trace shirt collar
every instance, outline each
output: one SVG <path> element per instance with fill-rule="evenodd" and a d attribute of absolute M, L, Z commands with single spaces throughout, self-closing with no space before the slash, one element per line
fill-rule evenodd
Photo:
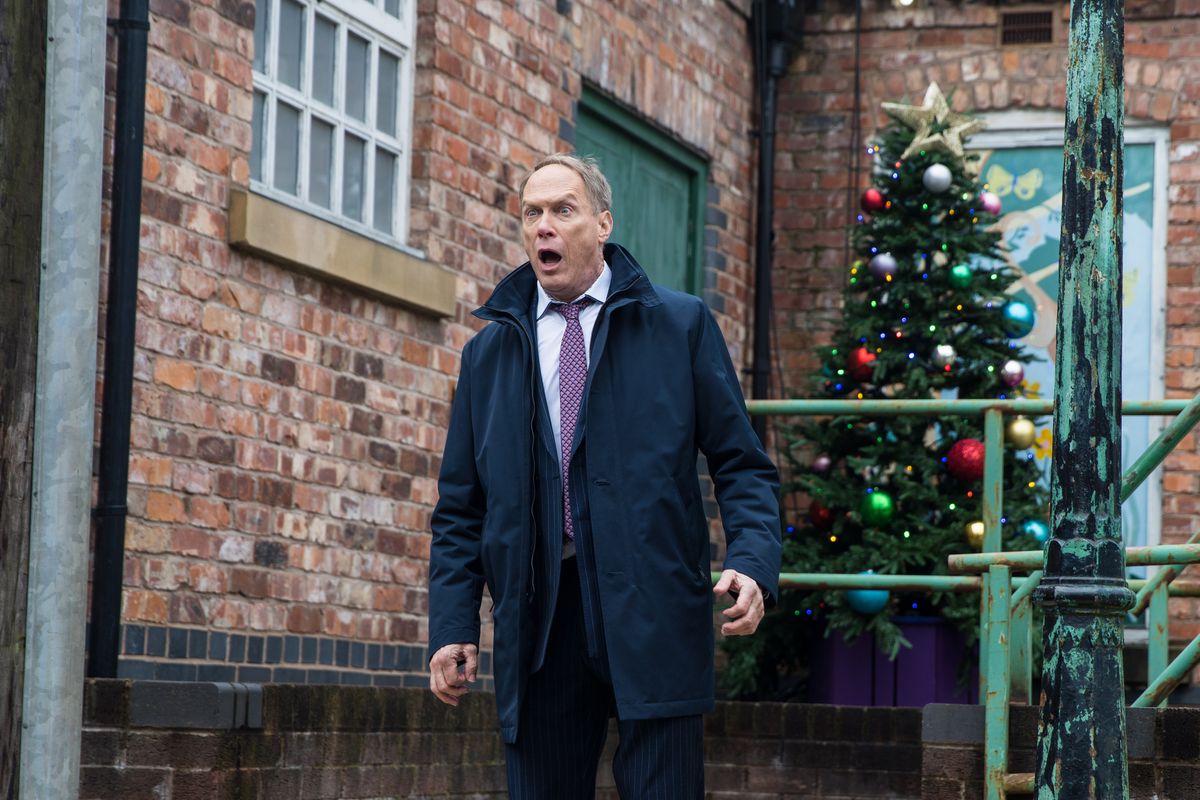
<path fill-rule="evenodd" d="M 585 296 L 590 298 L 599 304 L 603 304 L 606 300 L 610 289 L 612 278 L 612 272 L 606 261 L 599 276 L 587 291 L 575 299 L 575 301 Z M 536 319 L 540 319 L 546 312 L 552 303 L 559 302 L 550 297 L 541 284 L 536 283 Z"/>

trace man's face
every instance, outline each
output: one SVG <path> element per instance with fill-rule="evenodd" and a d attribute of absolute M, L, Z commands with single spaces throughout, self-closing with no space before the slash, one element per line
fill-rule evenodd
<path fill-rule="evenodd" d="M 526 183 L 522 200 L 522 236 L 525 249 L 540 284 L 551 297 L 564 302 L 572 301 L 586 291 L 599 276 L 603 266 L 602 248 L 612 229 L 612 215 L 607 211 L 596 214 L 586 193 L 582 179 L 574 170 L 559 164 L 550 164 L 536 171 Z"/>

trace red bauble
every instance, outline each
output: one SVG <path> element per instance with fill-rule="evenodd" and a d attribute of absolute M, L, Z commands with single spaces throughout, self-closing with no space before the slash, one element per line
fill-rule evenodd
<path fill-rule="evenodd" d="M 983 478 L 985 455 L 985 448 L 983 443 L 976 439 L 967 438 L 957 441 L 950 449 L 947 455 L 947 467 L 952 475 L 962 481 L 977 481 Z"/>
<path fill-rule="evenodd" d="M 809 519 L 817 529 L 824 531 L 831 528 L 835 520 L 835 512 L 831 509 L 814 500 L 810 504 L 808 512 Z"/>
<path fill-rule="evenodd" d="M 847 373 L 855 380 L 861 382 L 869 381 L 873 376 L 874 369 L 872 364 L 876 359 L 876 355 L 863 346 L 851 351 L 847 359 Z"/>
<path fill-rule="evenodd" d="M 863 211 L 867 213 L 875 213 L 885 208 L 886 200 L 883 194 L 878 189 L 870 188 L 863 193 L 860 204 Z"/>

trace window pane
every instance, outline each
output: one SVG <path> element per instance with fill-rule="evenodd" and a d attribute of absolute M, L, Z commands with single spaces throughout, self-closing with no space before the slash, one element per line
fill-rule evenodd
<path fill-rule="evenodd" d="M 253 98 L 252 137 L 250 157 L 251 161 L 251 178 L 259 181 L 263 180 L 262 168 L 263 156 L 266 147 L 265 132 L 266 125 L 265 118 L 266 98 L 265 94 L 255 91 Z"/>
<path fill-rule="evenodd" d="M 379 130 L 389 135 L 395 136 L 396 126 L 397 84 L 398 79 L 399 61 L 396 57 L 380 50 L 378 70 L 378 90 L 376 124 Z"/>
<path fill-rule="evenodd" d="M 344 142 L 344 153 L 342 199 L 342 214 L 347 217 L 361 221 L 363 212 L 364 179 L 365 141 L 347 132 Z"/>
<path fill-rule="evenodd" d="M 351 33 L 347 37 L 345 92 L 345 112 L 361 121 L 366 119 L 367 76 L 369 48 L 368 42 L 360 37 Z"/>
<path fill-rule="evenodd" d="M 313 46 L 314 50 L 312 85 L 312 97 L 330 106 L 334 105 L 334 90 L 336 55 L 336 43 L 337 25 L 319 14 L 315 21 Z"/>
<path fill-rule="evenodd" d="M 281 102 L 276 104 L 276 119 L 274 161 L 274 184 L 276 188 L 294 195 L 297 194 L 300 110 Z"/>
<path fill-rule="evenodd" d="M 277 76 L 279 80 L 297 89 L 301 88 L 301 78 L 304 59 L 304 7 L 293 0 L 280 0 L 280 9 Z"/>
<path fill-rule="evenodd" d="M 386 13 L 398 18 L 400 17 L 400 0 L 386 0 L 384 5 Z"/>
<path fill-rule="evenodd" d="M 331 183 L 333 160 L 334 126 L 313 116 L 311 122 L 310 141 L 309 196 L 310 201 L 325 208 L 331 208 Z"/>
<path fill-rule="evenodd" d="M 389 152 L 377 148 L 375 162 L 374 199 L 374 227 L 378 230 L 388 234 L 392 233 L 396 156 Z"/>
<path fill-rule="evenodd" d="M 271 4 L 270 0 L 261 0 L 256 4 L 255 19 L 253 69 L 262 73 L 266 73 L 267 34 L 270 21 L 270 12 Z"/>

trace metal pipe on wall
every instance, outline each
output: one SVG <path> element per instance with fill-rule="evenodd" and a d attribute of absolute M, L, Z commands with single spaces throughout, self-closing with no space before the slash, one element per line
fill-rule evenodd
<path fill-rule="evenodd" d="M 105 6 L 88 0 L 49 0 L 48 19 L 41 265 L 37 346 L 25 679 L 19 796 L 25 800 L 72 800 L 78 796 L 84 666 L 84 638 L 97 341 L 96 336 L 104 100 Z"/>
<path fill-rule="evenodd" d="M 753 351 L 751 382 L 751 398 L 764 399 L 769 396 L 770 376 L 770 334 L 772 310 L 772 290 L 773 208 L 777 82 L 783 71 L 785 53 L 783 45 L 777 42 L 761 42 L 767 51 L 761 56 L 766 62 L 759 75 L 760 95 L 757 212 L 755 255 Z M 761 442 L 766 443 L 766 419 L 760 416 L 753 419 L 753 424 Z"/>
<path fill-rule="evenodd" d="M 89 647 L 88 676 L 116 678 L 118 669 L 128 475 L 139 250 L 147 41 L 149 28 L 148 0 L 122 0 L 117 28 L 118 50 L 108 302 L 106 317 L 104 379 L 95 546 L 92 591 L 92 614 Z"/>
<path fill-rule="evenodd" d="M 803 23 L 803 10 L 798 0 L 756 0 L 752 6 L 751 33 L 759 105 L 758 134 L 759 142 L 756 211 L 754 302 L 751 378 L 751 397 L 759 400 L 768 397 L 770 387 L 773 302 L 772 287 L 774 184 L 778 82 L 786 73 L 792 50 L 800 41 Z M 761 442 L 766 443 L 766 419 L 756 416 L 751 422 Z"/>

